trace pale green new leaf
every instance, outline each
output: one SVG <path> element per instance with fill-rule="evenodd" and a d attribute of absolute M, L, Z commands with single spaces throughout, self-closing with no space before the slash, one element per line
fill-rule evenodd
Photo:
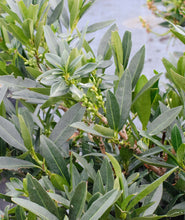
<path fill-rule="evenodd" d="M 185 91 L 185 77 L 183 76 L 182 76 L 171 69 L 170 76 L 173 81 L 175 84 L 176 85 L 180 88 Z"/>
<path fill-rule="evenodd" d="M 58 218 L 46 209 L 43 207 L 37 204 L 26 199 L 18 198 L 12 198 L 12 201 L 18 205 L 35 214 L 41 218 L 41 219 L 48 220 L 59 220 Z"/>

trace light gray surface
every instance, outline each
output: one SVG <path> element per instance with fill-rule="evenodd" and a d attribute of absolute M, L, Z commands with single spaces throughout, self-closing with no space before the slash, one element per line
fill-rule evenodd
<path fill-rule="evenodd" d="M 83 17 L 80 23 L 81 27 L 88 23 L 89 25 L 97 22 L 115 19 L 115 22 L 118 26 L 119 31 L 121 38 L 126 30 L 132 31 L 132 38 L 133 44 L 132 51 L 132 55 L 144 44 L 146 48 L 146 55 L 144 68 L 143 73 L 150 79 L 153 75 L 153 70 L 155 69 L 159 72 L 164 72 L 164 68 L 161 61 L 162 58 L 165 57 L 169 59 L 170 55 L 169 54 L 175 51 L 185 51 L 185 48 L 179 40 L 170 40 L 168 36 L 163 37 L 159 37 L 152 33 L 147 33 L 139 20 L 139 15 L 151 24 L 152 29 L 158 33 L 163 33 L 167 31 L 167 29 L 163 28 L 158 25 L 162 20 L 153 15 L 150 10 L 146 7 L 146 0 L 97 0 L 94 4 L 89 10 L 87 14 Z M 95 49 L 106 30 L 105 29 L 95 33 L 95 39 L 92 45 Z M 164 75 L 161 79 L 164 80 Z"/>

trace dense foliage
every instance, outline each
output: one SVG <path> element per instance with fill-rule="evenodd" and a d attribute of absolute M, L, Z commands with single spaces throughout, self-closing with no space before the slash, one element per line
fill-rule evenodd
<path fill-rule="evenodd" d="M 161 91 L 158 85 L 161 74 L 154 70 L 154 76 L 149 80 L 142 73 L 145 55 L 145 49 L 144 45 L 133 57 L 129 57 L 132 47 L 131 33 L 126 31 L 123 37 L 120 37 L 116 25 L 111 21 L 101 22 L 79 29 L 77 24 L 94 1 L 77 0 L 59 1 L 35 0 L 26 0 L 14 1 L 7 0 L 0 2 L 0 82 L 2 86 L 0 92 L 0 164 L 1 176 L 8 178 L 6 194 L 0 194 L 0 198 L 14 205 L 5 208 L 1 213 L 1 219 L 71 219 L 95 220 L 100 219 L 170 219 L 180 215 L 184 220 L 185 210 L 185 171 L 185 140 L 184 136 L 185 102 L 185 55 L 180 56 L 176 66 L 164 58 L 163 61 L 169 83 L 165 92 Z M 93 39 L 92 33 L 107 26 L 106 32 L 100 41 L 97 53 L 90 46 Z M 173 25 L 170 30 L 185 44 L 185 32 L 182 27 Z M 113 64 L 115 72 L 111 75 L 107 74 L 108 68 Z M 140 120 L 142 127 L 141 132 L 135 123 L 136 117 Z"/>

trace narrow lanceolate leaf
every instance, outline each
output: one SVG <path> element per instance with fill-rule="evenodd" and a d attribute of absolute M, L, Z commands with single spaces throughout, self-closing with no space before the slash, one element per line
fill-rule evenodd
<path fill-rule="evenodd" d="M 166 173 L 161 177 L 156 180 L 152 183 L 150 184 L 135 196 L 135 198 L 131 201 L 126 210 L 128 211 L 133 208 L 134 208 L 134 207 L 138 202 L 149 194 L 153 191 L 162 183 L 174 172 L 176 171 L 178 167 L 176 167 L 172 169 Z"/>
<path fill-rule="evenodd" d="M 120 121 L 120 112 L 119 105 L 117 101 L 115 96 L 114 95 L 111 91 L 108 91 L 107 94 L 106 110 L 106 114 L 109 126 L 115 131 L 118 131 L 118 129 Z"/>
<path fill-rule="evenodd" d="M 61 146 L 72 136 L 76 129 L 70 126 L 72 123 L 77 122 L 82 120 L 85 110 L 85 108 L 80 105 L 82 104 L 78 103 L 70 108 L 62 117 L 55 127 L 50 136 L 50 138 L 56 145 L 60 147 Z"/>
<path fill-rule="evenodd" d="M 36 165 L 28 161 L 23 160 L 15 158 L 9 157 L 0 157 L 0 171 L 1 169 L 14 170 L 19 170 L 21 168 L 26 168 L 24 169 L 37 167 Z"/>
<path fill-rule="evenodd" d="M 116 176 L 117 177 L 119 178 L 119 182 L 121 190 L 125 191 L 124 190 L 124 185 L 123 181 L 121 168 L 118 162 L 111 154 L 107 153 L 106 154 L 110 160 L 114 169 Z"/>
<path fill-rule="evenodd" d="M 157 117 L 149 126 L 147 132 L 148 130 L 149 135 L 155 135 L 159 134 L 162 130 L 166 128 L 174 121 L 181 111 L 182 110 L 182 106 L 178 106 L 178 107 L 170 109 L 166 111 Z"/>
<path fill-rule="evenodd" d="M 20 135 L 13 124 L 11 122 L 0 116 L 0 137 L 6 142 L 10 145 L 22 151 L 27 151 L 26 146 L 25 148 L 24 143 Z"/>
<path fill-rule="evenodd" d="M 129 59 L 131 51 L 132 46 L 131 33 L 132 32 L 126 31 L 124 35 L 122 40 L 123 56 L 123 66 L 124 70 L 126 69 Z"/>
<path fill-rule="evenodd" d="M 37 204 L 26 199 L 18 198 L 12 198 L 12 201 L 18 205 L 35 214 L 41 218 L 41 219 L 48 220 L 59 220 L 59 219 L 45 208 Z"/>
<path fill-rule="evenodd" d="M 122 129 L 123 126 L 126 122 L 129 115 L 131 105 L 132 93 L 132 88 L 130 75 L 129 70 L 126 70 L 123 74 L 119 82 L 118 87 L 116 91 L 116 98 L 119 105 L 120 111 L 120 119 L 119 128 L 118 130 Z"/>
<path fill-rule="evenodd" d="M 113 23 L 115 21 L 113 20 L 109 20 L 107 21 L 95 23 L 89 26 L 88 25 L 87 32 L 87 33 L 91 33 L 106 27 Z"/>
<path fill-rule="evenodd" d="M 64 3 L 64 0 L 61 0 L 56 7 L 52 13 L 48 20 L 48 25 L 50 25 L 54 23 L 57 19 L 59 19 L 60 16 L 62 12 Z"/>
<path fill-rule="evenodd" d="M 130 72 L 132 83 L 132 88 L 134 88 L 137 82 L 142 71 L 144 65 L 145 53 L 145 47 L 143 46 L 134 56 L 131 61 L 128 68 Z"/>
<path fill-rule="evenodd" d="M 81 220 L 95 220 L 100 219 L 103 214 L 116 202 L 121 194 L 121 191 L 119 191 L 114 189 L 110 191 L 103 196 L 99 198 L 95 201 L 94 201 L 90 207 L 82 217 Z"/>
<path fill-rule="evenodd" d="M 121 78 L 123 71 L 123 63 L 122 65 L 123 60 L 123 56 L 122 43 L 118 33 L 118 31 L 115 31 L 111 33 L 111 44 L 113 52 L 115 65 L 116 65 L 116 76 L 117 74 L 119 78 Z"/>
<path fill-rule="evenodd" d="M 154 83 L 156 83 L 159 79 L 161 77 L 162 73 L 160 74 L 158 74 L 151 78 L 143 87 L 136 96 L 132 102 L 132 105 L 136 102 L 138 98 L 142 96 L 143 92 L 144 93 L 154 85 Z"/>
<path fill-rule="evenodd" d="M 58 42 L 57 44 L 57 39 L 53 32 L 49 26 L 45 26 L 44 29 L 44 33 L 48 47 L 51 53 L 56 54 L 58 55 L 59 51 Z"/>
<path fill-rule="evenodd" d="M 23 220 L 27 219 L 26 218 L 25 213 L 25 211 L 22 207 L 18 206 L 17 205 L 15 212 L 16 219 Z"/>
<path fill-rule="evenodd" d="M 151 96 L 150 91 L 148 88 L 137 100 L 134 104 L 133 107 L 134 111 L 137 112 L 139 118 L 142 124 L 144 130 L 145 130 L 149 120 L 151 112 Z M 145 85 L 146 85 L 148 81 L 146 77 L 147 76 L 142 75 L 138 80 L 136 85 L 134 95 L 137 95 L 144 86 Z"/>
<path fill-rule="evenodd" d="M 96 173 L 92 165 L 93 164 L 88 163 L 87 160 L 77 154 L 78 153 L 73 152 L 73 154 L 76 158 L 79 163 L 87 172 L 89 176 L 92 180 L 95 180 L 96 176 Z"/>
<path fill-rule="evenodd" d="M 61 195 L 53 193 L 48 192 L 48 194 L 52 199 L 58 203 L 59 203 L 65 207 L 65 208 L 69 209 L 70 205 L 70 201 L 61 196 Z"/>
<path fill-rule="evenodd" d="M 177 125 L 175 124 L 171 131 L 171 140 L 173 148 L 174 148 L 175 152 L 177 152 L 177 150 L 182 143 L 182 139 L 181 134 Z"/>
<path fill-rule="evenodd" d="M 82 182 L 80 183 L 79 183 L 75 190 L 75 191 L 71 200 L 69 212 L 69 219 L 72 220 L 78 220 L 82 219 L 80 218 L 84 209 L 87 193 L 87 184 L 86 182 Z"/>
<path fill-rule="evenodd" d="M 56 207 L 54 202 L 50 197 L 43 187 L 42 187 L 38 181 L 29 174 L 28 173 L 26 178 L 27 180 L 27 188 L 29 195 L 30 200 L 35 203 L 43 207 L 53 214 L 57 216 L 58 212 L 57 207 Z"/>
<path fill-rule="evenodd" d="M 28 128 L 26 124 L 22 115 L 18 115 L 20 127 L 21 128 L 21 132 L 24 143 L 24 144 L 28 150 L 31 150 L 33 147 L 32 140 L 29 129 Z"/>
<path fill-rule="evenodd" d="M 40 146 L 41 148 L 41 152 L 42 156 L 46 159 L 46 163 L 47 163 L 49 169 L 54 173 L 58 174 L 63 177 L 66 181 L 66 184 L 68 184 L 70 180 L 68 170 L 66 164 L 66 163 L 63 156 L 62 156 L 61 152 L 55 144 L 49 139 L 43 135 L 41 137 L 41 142 Z"/>
<path fill-rule="evenodd" d="M 172 80 L 175 84 L 177 86 L 183 90 L 185 91 L 185 77 L 183 76 L 182 76 L 171 69 L 170 76 Z"/>
<path fill-rule="evenodd" d="M 2 86 L 0 90 L 0 105 L 2 103 L 4 96 L 5 96 L 8 89 L 8 87 L 6 86 Z"/>

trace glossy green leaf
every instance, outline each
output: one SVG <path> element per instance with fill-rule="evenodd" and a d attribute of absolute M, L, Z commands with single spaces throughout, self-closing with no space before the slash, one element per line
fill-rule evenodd
<path fill-rule="evenodd" d="M 30 200 L 35 203 L 43 207 L 53 214 L 57 216 L 58 215 L 58 211 L 56 206 L 55 205 L 54 201 L 53 201 L 45 190 L 35 178 L 34 178 L 29 174 L 28 173 L 26 177 L 27 181 L 27 188 L 29 195 Z"/>
<path fill-rule="evenodd" d="M 52 172 L 60 175 L 64 178 L 66 179 L 66 184 L 70 182 L 70 180 L 69 175 L 66 163 L 64 157 L 63 158 L 62 153 L 59 149 L 50 139 L 43 135 L 41 137 L 41 143 L 40 145 L 41 149 L 41 153 L 46 160 L 48 167 Z"/>
<path fill-rule="evenodd" d="M 158 134 L 163 130 L 169 126 L 176 118 L 178 116 L 182 109 L 182 106 L 178 106 L 180 107 L 173 108 L 168 110 L 161 114 L 148 126 L 148 130 L 147 131 L 151 136 L 154 135 Z"/>
<path fill-rule="evenodd" d="M 134 88 L 137 82 L 142 71 L 144 65 L 145 53 L 145 47 L 143 46 L 133 57 L 131 60 L 131 61 L 128 68 L 131 76 L 132 86 L 132 88 Z"/>
<path fill-rule="evenodd" d="M 82 217 L 81 220 L 95 220 L 100 219 L 101 216 L 116 202 L 120 196 L 121 192 L 118 191 L 114 189 L 108 192 L 103 196 L 94 201 L 90 207 L 85 213 Z"/>
<path fill-rule="evenodd" d="M 16 209 L 15 213 L 16 219 L 23 220 L 27 219 L 26 218 L 25 212 L 23 208 L 19 206 L 17 206 Z"/>
<path fill-rule="evenodd" d="M 12 201 L 18 205 L 35 214 L 41 218 L 45 220 L 58 220 L 58 218 L 46 209 L 43 207 L 37 204 L 26 199 L 18 198 L 12 198 Z"/>
<path fill-rule="evenodd" d="M 78 103 L 77 103 L 68 110 L 62 117 L 53 130 L 50 136 L 50 138 L 56 145 L 60 147 L 61 146 L 72 136 L 76 129 L 73 127 L 70 126 L 74 123 L 82 120 L 85 110 L 85 108 L 80 105 L 82 104 Z"/>
<path fill-rule="evenodd" d="M 73 1 L 73 2 L 71 6 L 70 17 L 70 26 L 72 30 L 74 29 L 79 19 L 80 4 L 80 0 L 77 0 Z"/>
<path fill-rule="evenodd" d="M 40 22 L 37 28 L 37 30 L 34 41 L 35 45 L 35 48 L 38 49 L 40 45 L 42 38 L 44 34 L 44 22 L 42 22 L 44 21 Z"/>
<path fill-rule="evenodd" d="M 125 70 L 128 64 L 129 59 L 131 51 L 132 46 L 131 33 L 132 32 L 126 31 L 124 34 L 122 41 L 123 55 L 123 66 L 124 70 Z"/>
<path fill-rule="evenodd" d="M 80 218 L 81 216 L 83 211 L 84 211 L 86 198 L 87 194 L 87 184 L 86 182 L 83 182 L 79 183 L 75 190 L 72 198 L 71 199 L 69 213 L 69 219 L 74 220 L 78 220 L 82 218 Z"/>
<path fill-rule="evenodd" d="M 108 122 L 109 126 L 115 131 L 118 131 L 118 129 L 120 121 L 120 112 L 119 105 L 116 98 L 112 92 L 110 91 L 107 92 L 106 101 L 106 115 Z"/>
<path fill-rule="evenodd" d="M 122 129 L 123 126 L 126 122 L 128 118 L 130 110 L 131 105 L 132 93 L 132 88 L 130 75 L 129 70 L 126 70 L 123 74 L 119 82 L 116 92 L 116 98 L 119 105 L 120 111 L 120 117 L 119 128 L 118 130 Z"/>
<path fill-rule="evenodd" d="M 133 108 L 135 112 L 137 112 L 139 118 L 142 124 L 143 128 L 143 130 L 145 130 L 149 120 L 151 112 L 151 97 L 150 90 L 148 89 L 144 91 L 146 92 L 141 93 L 143 94 L 139 96 L 133 105 Z M 143 75 L 142 75 L 137 82 L 135 89 L 134 95 L 137 96 L 137 95 L 143 88 L 147 83 L 148 82 L 147 78 Z"/>
<path fill-rule="evenodd" d="M 171 31 L 179 40 L 183 42 L 184 45 L 185 43 L 185 33 L 183 29 L 181 29 L 181 27 L 177 25 L 174 25 L 171 23 L 175 28 L 176 29 L 171 29 Z"/>
<path fill-rule="evenodd" d="M 149 194 L 154 190 L 162 183 L 174 172 L 179 168 L 177 167 L 176 167 L 172 169 L 156 180 L 152 183 L 146 186 L 142 191 L 137 194 L 129 204 L 126 210 L 128 211 L 133 208 L 134 208 L 134 207 L 138 202 Z"/>
<path fill-rule="evenodd" d="M 25 148 L 23 140 L 20 135 L 16 129 L 14 124 L 13 124 L 9 121 L 1 116 L 0 117 L 0 137 L 11 146 L 15 147 L 15 148 L 25 152 L 26 150 L 27 152 L 26 146 Z"/>
<path fill-rule="evenodd" d="M 95 125 L 94 125 L 93 129 L 101 134 L 105 137 L 114 137 L 114 130 L 111 129 L 97 124 Z"/>
<path fill-rule="evenodd" d="M 177 150 L 182 143 L 182 139 L 181 134 L 177 125 L 175 124 L 172 129 L 171 132 L 171 142 L 173 147 L 175 151 L 176 153 L 177 151 Z"/>
<path fill-rule="evenodd" d="M 30 73 L 32 77 L 36 79 L 36 78 L 42 74 L 43 73 L 38 70 L 34 68 L 30 67 L 26 67 L 26 70 Z"/>
<path fill-rule="evenodd" d="M 23 160 L 11 157 L 0 157 L 0 171 L 1 169 L 14 170 L 18 170 L 22 168 L 24 168 L 24 169 L 37 167 L 37 168 L 39 167 L 34 164 L 28 161 Z"/>
<path fill-rule="evenodd" d="M 179 58 L 177 65 L 177 73 L 183 76 L 185 76 L 185 56 L 183 56 Z"/>

